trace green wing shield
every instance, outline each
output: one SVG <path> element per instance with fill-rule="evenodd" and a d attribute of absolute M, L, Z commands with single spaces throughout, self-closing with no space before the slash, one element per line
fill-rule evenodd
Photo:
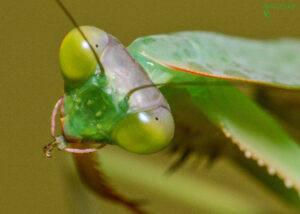
<path fill-rule="evenodd" d="M 261 166 L 265 166 L 270 175 L 275 174 L 282 179 L 286 187 L 295 189 L 300 193 L 300 148 L 297 142 L 291 138 L 275 120 L 259 106 L 224 79 L 231 79 L 254 82 L 287 88 L 300 89 L 300 42 L 292 39 L 287 39 L 268 41 L 260 41 L 236 38 L 212 33 L 190 32 L 183 32 L 169 35 L 150 36 L 138 39 L 130 45 L 128 49 L 135 58 L 145 69 L 155 83 L 184 82 L 194 82 L 209 83 L 201 85 L 180 86 L 179 88 L 187 92 L 191 101 L 202 112 L 244 153 L 246 157 L 253 159 Z M 171 86 L 167 91 L 172 91 Z M 176 101 L 180 102 L 180 96 Z M 183 110 L 180 114 L 186 114 Z"/>
<path fill-rule="evenodd" d="M 166 67 L 175 68 L 175 69 L 200 75 L 217 78 L 245 81 L 270 85 L 287 88 L 300 88 L 300 40 L 286 38 L 262 41 L 258 40 L 240 38 L 207 32 L 196 32 L 182 32 L 166 35 L 156 35 L 139 38 L 130 45 L 130 49 L 139 53 Z"/>

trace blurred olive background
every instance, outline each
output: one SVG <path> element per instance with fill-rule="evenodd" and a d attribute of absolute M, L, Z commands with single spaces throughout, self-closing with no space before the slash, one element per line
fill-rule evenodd
<path fill-rule="evenodd" d="M 0 134 L 1 138 L 0 151 L 0 213 L 58 213 L 128 213 L 123 208 L 107 202 L 100 201 L 84 189 L 78 181 L 77 175 L 72 172 L 69 155 L 63 152 L 55 152 L 54 157 L 48 161 L 43 155 L 42 147 L 51 141 L 50 132 L 50 114 L 55 103 L 63 92 L 63 83 L 59 68 L 58 57 L 58 52 L 61 41 L 67 33 L 73 26 L 53 0 L 45 0 L 7 1 L 1 0 L 0 7 L 0 49 L 1 53 L 0 74 Z M 78 22 L 83 25 L 94 25 L 114 35 L 127 45 L 136 38 L 146 35 L 188 30 L 205 30 L 246 37 L 263 39 L 287 36 L 300 38 L 300 5 L 296 5 L 295 9 L 270 10 L 270 17 L 266 18 L 263 13 L 263 6 L 266 1 L 256 0 L 241 1 L 235 0 L 148 0 L 63 0 Z M 255 180 L 239 169 L 221 158 L 208 172 L 206 168 L 188 166 L 179 173 L 185 172 L 203 179 L 220 184 L 249 196 L 249 198 L 259 205 L 269 206 L 273 213 L 296 213 L 296 211 L 269 192 Z M 161 210 L 155 213 L 199 213 L 163 197 L 160 204 L 154 202 L 153 209 Z M 169 165 L 170 156 L 164 154 L 162 158 L 160 154 L 149 156 L 132 156 L 139 161 L 146 160 L 151 162 Z M 127 195 L 135 191 L 133 187 L 128 188 L 120 183 Z M 270 4 L 287 3 L 295 3 L 296 1 L 269 1 Z M 145 192 L 147 197 L 152 195 Z"/>

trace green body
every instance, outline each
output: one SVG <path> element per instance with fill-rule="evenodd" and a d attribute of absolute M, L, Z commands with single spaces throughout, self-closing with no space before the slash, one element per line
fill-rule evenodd
<path fill-rule="evenodd" d="M 203 84 L 179 86 L 177 91 L 170 87 L 163 89 L 165 95 L 175 106 L 183 100 L 188 98 L 190 104 L 194 105 L 198 112 L 202 113 L 231 141 L 248 157 L 257 162 L 260 166 L 264 166 L 271 175 L 275 174 L 281 178 L 286 187 L 293 188 L 300 193 L 300 146 L 278 124 L 273 118 L 236 88 L 224 79 L 228 79 L 265 84 L 276 87 L 288 88 L 298 90 L 300 86 L 300 41 L 289 39 L 269 41 L 260 41 L 243 39 L 210 33 L 192 32 L 184 32 L 171 35 L 163 35 L 140 38 L 131 44 L 128 48 L 130 55 L 115 38 L 109 35 L 109 39 L 101 38 L 106 43 L 101 45 L 98 56 L 106 71 L 101 71 L 95 67 L 93 74 L 85 73 L 81 79 L 66 79 L 66 92 L 64 102 L 63 116 L 64 134 L 69 139 L 103 141 L 121 146 L 127 150 L 138 153 L 151 153 L 165 148 L 172 139 L 174 127 L 172 116 L 170 116 L 169 107 L 164 98 L 154 86 L 137 90 L 126 100 L 126 96 L 131 90 L 145 85 L 190 82 Z M 294 203 L 299 204 L 299 200 L 295 198 L 296 192 L 292 190 L 285 194 L 292 194 L 291 199 Z M 149 116 L 146 124 L 141 118 L 141 113 Z M 186 139 L 182 139 L 182 144 L 189 142 L 189 136 L 187 132 Z M 182 110 L 173 114 L 191 114 Z M 95 63 L 95 59 L 90 56 L 91 64 Z M 178 90 L 183 92 L 184 98 L 179 95 Z M 162 120 L 155 120 L 158 114 Z M 106 35 L 101 32 L 101 36 Z"/>

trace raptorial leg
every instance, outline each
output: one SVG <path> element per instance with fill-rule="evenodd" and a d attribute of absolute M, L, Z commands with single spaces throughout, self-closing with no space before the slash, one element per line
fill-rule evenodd
<path fill-rule="evenodd" d="M 107 144 L 101 144 L 95 143 L 91 144 L 85 143 L 68 143 L 63 135 L 59 135 L 61 136 L 55 137 L 55 140 L 49 144 L 43 147 L 43 150 L 46 157 L 49 158 L 51 157 L 51 152 L 56 148 L 58 148 L 58 150 L 63 150 L 72 153 L 82 154 L 87 153 L 91 153 L 96 151 L 104 147 Z M 97 145 L 96 147 L 93 145 Z"/>

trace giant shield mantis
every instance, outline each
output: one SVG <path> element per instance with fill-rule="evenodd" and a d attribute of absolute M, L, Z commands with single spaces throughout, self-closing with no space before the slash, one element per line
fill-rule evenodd
<path fill-rule="evenodd" d="M 230 82 L 240 84 L 245 83 L 296 91 L 300 89 L 300 41 L 293 39 L 283 39 L 264 41 L 245 39 L 207 32 L 182 32 L 165 35 L 157 35 L 138 38 L 127 49 L 113 36 L 95 27 L 89 26 L 79 26 L 61 2 L 57 1 L 76 27 L 63 40 L 60 50 L 60 64 L 65 83 L 65 93 L 58 101 L 53 111 L 51 131 L 54 142 L 45 147 L 45 152 L 49 157 L 51 151 L 57 146 L 61 149 L 74 153 L 76 163 L 83 178 L 96 192 L 108 199 L 124 204 L 134 212 L 143 213 L 138 204 L 125 199 L 120 196 L 103 181 L 102 174 L 98 172 L 94 152 L 106 145 L 117 145 L 128 151 L 141 154 L 153 153 L 168 147 L 175 134 L 176 145 L 186 144 L 198 137 L 183 130 L 191 128 L 186 120 L 194 115 L 203 114 L 207 120 L 207 127 L 214 127 L 220 131 L 225 139 L 234 143 L 246 156 L 265 168 L 271 174 L 276 174 L 287 188 L 293 188 L 300 193 L 300 147 L 272 117 L 235 87 Z M 55 137 L 54 133 L 56 112 L 61 105 L 62 135 Z M 203 150 L 213 157 L 215 150 L 211 152 Z M 176 105 L 180 100 L 184 100 L 184 104 Z M 260 52 L 264 52 L 264 58 L 260 58 Z M 197 129 L 193 132 L 205 134 Z M 186 116 L 179 118 L 179 113 Z M 192 111 L 188 106 L 193 106 Z"/>

